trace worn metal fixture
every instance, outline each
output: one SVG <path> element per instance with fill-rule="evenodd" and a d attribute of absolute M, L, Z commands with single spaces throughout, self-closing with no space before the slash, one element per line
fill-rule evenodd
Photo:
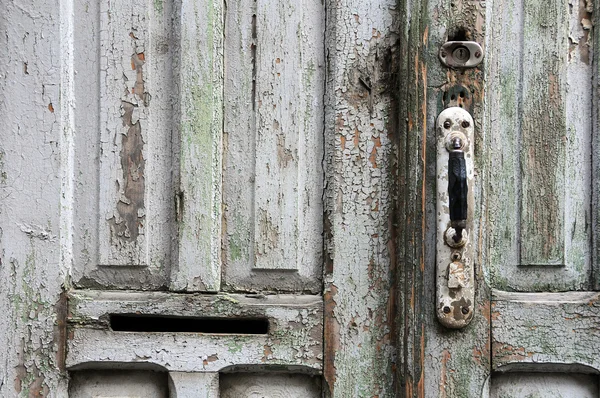
<path fill-rule="evenodd" d="M 465 109 L 458 107 L 451 107 L 444 110 L 438 117 L 436 125 L 437 157 L 437 204 L 438 226 L 437 251 L 437 316 L 442 324 L 450 328 L 463 328 L 472 321 L 475 286 L 473 257 L 473 244 L 470 237 L 472 227 L 474 198 L 473 193 L 473 156 L 474 124 L 471 116 Z"/>
<path fill-rule="evenodd" d="M 471 41 L 449 41 L 442 45 L 439 52 L 439 56 L 441 61 L 445 66 L 458 69 L 463 68 L 473 68 L 479 65 L 483 58 L 483 52 L 482 48 L 478 43 Z"/>

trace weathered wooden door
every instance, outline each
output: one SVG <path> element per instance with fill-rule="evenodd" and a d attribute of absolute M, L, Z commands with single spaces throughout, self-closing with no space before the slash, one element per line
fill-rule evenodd
<path fill-rule="evenodd" d="M 598 397 L 600 327 L 598 234 L 600 209 L 597 194 L 599 186 L 598 78 L 599 38 L 596 30 L 598 2 L 561 0 L 443 0 L 404 2 L 405 28 L 401 53 L 406 54 L 401 70 L 400 108 L 404 115 L 401 171 L 401 251 L 405 266 L 401 279 L 404 335 L 400 342 L 399 356 L 404 361 L 399 370 L 401 396 L 454 397 Z M 436 299 L 436 242 L 439 242 L 436 207 L 436 135 L 443 133 L 436 126 L 438 113 L 451 106 L 467 109 L 475 122 L 474 153 L 474 177 L 470 188 L 474 193 L 474 216 L 468 222 L 469 238 L 474 251 L 476 302 L 470 303 L 474 317 L 466 328 L 454 330 L 443 328 L 435 317 L 443 304 Z M 475 41 L 483 47 L 483 62 L 474 69 L 449 69 L 441 61 L 440 47 L 448 41 Z"/>
<path fill-rule="evenodd" d="M 396 162 L 398 22 L 396 1 L 246 0 L 4 0 L 0 8 L 0 114 L 0 287 L 0 307 L 6 311 L 0 322 L 0 362 L 0 396 L 132 397 L 263 396 L 315 397 L 324 394 L 338 397 L 393 396 L 396 329 Z"/>

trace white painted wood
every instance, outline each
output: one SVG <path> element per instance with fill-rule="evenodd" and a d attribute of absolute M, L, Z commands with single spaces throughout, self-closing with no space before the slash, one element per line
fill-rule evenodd
<path fill-rule="evenodd" d="M 524 291 L 569 290 L 585 290 L 590 288 L 591 256 L 591 150 L 593 138 L 592 123 L 592 71 L 589 34 L 581 22 L 586 17 L 585 4 L 559 0 L 550 2 L 528 2 L 520 0 L 500 1 L 487 1 L 488 21 L 485 66 L 486 94 L 481 133 L 483 138 L 480 162 L 482 182 L 484 242 L 489 273 L 493 286 L 499 289 Z M 506 46 L 518 37 L 520 45 Z"/>
<path fill-rule="evenodd" d="M 325 108 L 325 172 L 326 178 L 325 203 L 325 270 L 324 274 L 325 312 L 325 362 L 326 396 L 340 397 L 381 396 L 394 396 L 395 337 L 399 331 L 394 328 L 396 298 L 392 281 L 395 270 L 404 268 L 396 264 L 395 241 L 395 222 L 397 215 L 395 205 L 396 142 L 405 139 L 396 136 L 398 126 L 396 117 L 397 57 L 403 57 L 398 47 L 397 1 L 326 1 L 327 19 L 326 40 L 327 70 Z M 400 119 L 404 124 L 405 110 L 400 109 Z"/>
<path fill-rule="evenodd" d="M 149 371 L 107 370 L 90 370 L 86 371 L 74 372 L 71 376 L 69 391 L 69 398 L 168 398 L 168 383 L 167 374 Z"/>
<path fill-rule="evenodd" d="M 577 370 L 600 372 L 600 360 L 594 347 L 600 346 L 600 334 L 597 329 L 600 318 L 600 294 L 596 292 L 538 293 L 514 293 L 494 291 L 492 306 L 492 350 L 493 356 L 492 365 L 494 369 L 501 370 L 518 365 L 522 367 L 545 365 L 544 370 L 552 370 L 552 366 L 565 365 L 573 367 Z"/>
<path fill-rule="evenodd" d="M 155 288 L 165 284 L 169 264 L 174 210 L 171 179 L 172 103 L 173 91 L 172 60 L 176 46 L 170 45 L 172 38 L 171 3 L 153 3 L 137 0 L 132 2 L 121 1 L 103 2 L 84 1 L 75 3 L 74 49 L 75 135 L 75 200 L 78 205 L 75 212 L 75 258 L 74 281 L 83 286 L 109 286 L 121 288 Z M 115 270 L 115 266 L 128 268 Z"/>
<path fill-rule="evenodd" d="M 245 0 L 229 3 L 226 19 L 225 131 L 224 156 L 225 161 L 224 194 L 226 223 L 225 250 L 226 254 L 225 283 L 228 288 L 247 290 L 259 289 L 293 291 L 302 290 L 319 291 L 322 256 L 323 122 L 324 67 L 324 6 L 319 0 L 290 1 Z M 282 274 L 281 270 L 296 271 Z"/>
<path fill-rule="evenodd" d="M 317 377 L 305 375 L 283 374 L 237 374 L 225 374 L 221 376 L 221 393 L 220 398 L 260 397 L 271 398 L 321 398 L 321 378 Z"/>
<path fill-rule="evenodd" d="M 176 199 L 179 230 L 179 254 L 174 260 L 171 273 L 171 289 L 191 291 L 218 291 L 220 287 L 221 269 L 221 153 L 223 122 L 223 1 L 203 0 L 181 1 L 179 15 L 181 27 L 177 78 L 179 91 L 180 169 L 180 187 Z"/>
<path fill-rule="evenodd" d="M 69 89 L 72 69 L 69 64 L 72 23 L 70 11 L 72 5 L 71 1 L 26 0 L 18 2 L 4 1 L 0 4 L 0 123 L 0 306 L 2 313 L 0 320 L 0 343 L 4 349 L 0 350 L 0 397 L 25 397 L 32 396 L 65 397 L 67 385 L 59 370 L 62 366 L 62 340 L 66 335 L 60 333 L 61 317 L 65 303 L 60 299 L 61 285 L 66 279 L 70 265 L 68 231 L 61 229 L 71 208 L 68 188 L 64 192 L 64 203 L 62 188 L 69 186 L 62 168 L 69 155 L 69 144 L 72 132 L 68 117 Z"/>
<path fill-rule="evenodd" d="M 195 373 L 169 372 L 169 398 L 219 398 L 219 373 Z"/>
<path fill-rule="evenodd" d="M 492 380 L 490 397 L 495 398 L 510 398 L 533 397 L 556 398 L 598 398 L 598 381 L 596 375 L 567 374 L 555 373 L 507 373 L 492 376 Z"/>
<path fill-rule="evenodd" d="M 304 295 L 259 296 L 249 297 L 242 295 L 192 295 L 168 293 L 102 292 L 78 292 L 71 296 L 70 319 L 72 337 L 68 343 L 67 367 L 72 368 L 93 367 L 102 362 L 133 363 L 140 365 L 156 364 L 170 371 L 185 372 L 216 372 L 235 365 L 280 365 L 292 368 L 297 367 L 319 372 L 322 368 L 322 321 L 323 317 L 321 297 Z M 114 332 L 109 329 L 108 314 L 147 314 L 173 316 L 265 318 L 270 322 L 267 335 L 173 333 Z"/>

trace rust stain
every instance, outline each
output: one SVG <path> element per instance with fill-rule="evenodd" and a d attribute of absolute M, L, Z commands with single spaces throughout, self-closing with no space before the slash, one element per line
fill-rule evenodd
<path fill-rule="evenodd" d="M 54 110 L 53 105 L 54 104 L 50 103 L 48 105 L 48 110 L 52 113 L 54 113 Z"/>

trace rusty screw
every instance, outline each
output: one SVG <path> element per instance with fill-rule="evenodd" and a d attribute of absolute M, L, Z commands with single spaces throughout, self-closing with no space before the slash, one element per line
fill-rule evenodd
<path fill-rule="evenodd" d="M 471 125 L 470 124 L 469 122 L 465 120 L 465 121 L 462 122 L 462 126 L 463 128 L 467 128 Z"/>
<path fill-rule="evenodd" d="M 451 126 L 451 122 L 448 118 L 447 120 L 445 120 L 444 124 L 444 128 L 447 129 L 449 129 Z"/>
<path fill-rule="evenodd" d="M 481 52 L 480 51 L 476 51 L 475 53 L 475 57 L 478 58 L 482 57 L 481 56 Z"/>
<path fill-rule="evenodd" d="M 460 252 L 456 251 L 457 252 L 453 252 L 451 257 L 453 261 L 457 261 L 461 259 L 461 255 Z"/>
<path fill-rule="evenodd" d="M 467 315 L 469 312 L 469 308 L 467 307 L 462 307 L 461 312 L 463 313 L 461 314 Z"/>
<path fill-rule="evenodd" d="M 446 314 L 450 313 L 451 311 L 450 307 L 446 306 L 443 308 L 443 312 Z"/>
<path fill-rule="evenodd" d="M 443 49 L 440 53 L 440 55 L 443 59 L 444 58 L 448 55 L 447 54 Z"/>

